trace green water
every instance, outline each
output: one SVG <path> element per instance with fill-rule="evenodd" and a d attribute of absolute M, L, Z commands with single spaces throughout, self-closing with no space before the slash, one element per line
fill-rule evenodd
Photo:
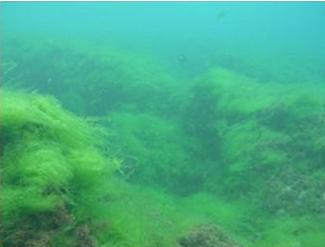
<path fill-rule="evenodd" d="M 325 247 L 325 3 L 253 2 L 64 2 L 17 2 L 13 3 L 0 3 L 0 54 L 1 58 L 0 159 L 1 196 L 0 205 L 0 247 L 278 247 Z"/>

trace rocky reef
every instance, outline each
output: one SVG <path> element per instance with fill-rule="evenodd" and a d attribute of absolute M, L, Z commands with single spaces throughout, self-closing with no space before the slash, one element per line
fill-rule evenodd
<path fill-rule="evenodd" d="M 221 230 L 218 226 L 211 224 L 207 224 L 203 225 L 199 225 L 194 227 L 185 235 L 178 240 L 178 246 L 176 247 L 240 247 L 240 246 Z"/>

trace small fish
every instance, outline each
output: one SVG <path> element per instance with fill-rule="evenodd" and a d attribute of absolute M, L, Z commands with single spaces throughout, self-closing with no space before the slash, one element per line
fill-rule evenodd
<path fill-rule="evenodd" d="M 187 57 L 183 54 L 182 54 L 178 56 L 177 59 L 178 63 L 182 65 L 184 65 L 187 61 Z"/>
<path fill-rule="evenodd" d="M 218 22 L 225 18 L 225 11 L 218 11 L 216 15 L 216 19 Z"/>
<path fill-rule="evenodd" d="M 48 85 L 52 84 L 52 80 L 53 81 L 51 77 L 49 79 L 48 77 L 47 84 Z"/>
<path fill-rule="evenodd" d="M 14 62 L 4 62 L 0 64 L 0 67 L 2 67 L 3 75 L 5 75 L 9 73 L 11 71 L 16 68 L 17 64 Z"/>

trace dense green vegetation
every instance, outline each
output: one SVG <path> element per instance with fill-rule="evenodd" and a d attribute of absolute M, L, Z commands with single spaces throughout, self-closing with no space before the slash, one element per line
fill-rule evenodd
<path fill-rule="evenodd" d="M 2 180 L 1 197 L 1 233 L 4 246 L 38 246 L 67 245 L 90 246 L 85 243 L 94 241 L 89 228 L 100 221 L 96 215 L 100 203 L 99 199 L 103 196 L 104 191 L 98 186 L 104 186 L 113 170 L 119 166 L 119 161 L 101 154 L 97 149 L 102 144 L 94 142 L 99 134 L 83 121 L 62 109 L 60 105 L 52 98 L 41 96 L 31 93 L 19 93 L 6 90 L 2 94 L 1 121 L 1 144 L 2 150 L 1 161 L 1 176 Z"/>
<path fill-rule="evenodd" d="M 81 246 L 152 247 L 192 246 L 198 232 L 205 231 L 214 237 L 213 247 L 218 247 L 216 239 L 225 234 L 223 246 L 270 247 L 323 247 L 325 243 L 325 113 L 324 82 L 312 80 L 296 83 L 286 83 L 250 77 L 240 71 L 222 68 L 222 63 L 209 64 L 210 70 L 193 80 L 182 79 L 161 69 L 151 58 L 146 58 L 108 46 L 97 48 L 87 45 L 59 42 L 6 40 L 1 59 L 2 81 L 0 122 L 1 134 L 1 219 L 0 230 L 2 245 L 8 247 Z M 215 224 L 222 233 L 212 227 L 195 227 Z"/>

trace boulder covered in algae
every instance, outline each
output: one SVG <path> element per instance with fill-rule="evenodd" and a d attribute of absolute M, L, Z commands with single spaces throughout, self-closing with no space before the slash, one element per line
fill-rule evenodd
<path fill-rule="evenodd" d="M 242 247 L 236 243 L 228 236 L 218 227 L 216 225 L 210 224 L 206 224 L 208 225 L 201 225 L 193 227 L 189 232 L 178 240 L 178 247 Z"/>

